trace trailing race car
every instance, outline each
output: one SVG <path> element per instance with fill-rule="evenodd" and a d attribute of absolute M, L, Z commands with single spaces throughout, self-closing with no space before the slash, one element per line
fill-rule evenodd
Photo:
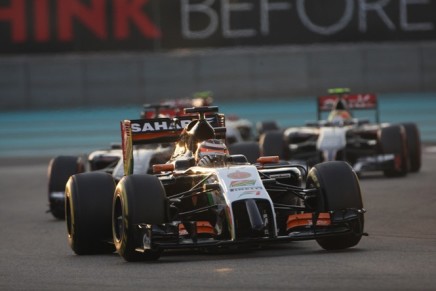
<path fill-rule="evenodd" d="M 213 92 L 209 91 L 201 91 L 195 93 L 192 98 L 185 98 L 173 99 L 167 100 L 157 104 L 143 104 L 143 110 L 140 115 L 140 119 L 149 119 L 157 117 L 168 117 L 172 118 L 178 116 L 185 116 L 188 114 L 184 113 L 184 108 L 193 107 L 198 107 L 211 106 L 213 102 Z"/>
<path fill-rule="evenodd" d="M 185 115 L 184 108 L 191 107 L 197 107 L 212 106 L 213 100 L 213 93 L 210 91 L 202 91 L 194 94 L 193 98 L 184 98 L 168 100 L 157 104 L 143 104 L 143 110 L 140 115 L 142 119 L 148 119 L 158 117 L 173 117 Z M 231 115 L 226 117 L 226 143 L 229 144 L 237 143 L 245 141 L 251 141 L 255 139 L 252 122 L 235 115 Z"/>
<path fill-rule="evenodd" d="M 113 175 L 115 179 L 120 180 L 124 174 L 122 164 L 122 151 L 120 145 L 114 145 L 110 148 L 105 150 L 97 150 L 87 155 L 75 156 L 58 156 L 50 160 L 48 168 L 48 192 L 49 212 L 56 218 L 61 220 L 65 219 L 65 185 L 71 175 L 91 171 L 101 171 Z M 156 163 L 160 163 L 169 159 L 173 149 L 167 144 L 154 144 L 149 146 L 135 147 L 134 152 L 135 157 L 138 161 L 134 169 L 134 173 L 147 173 L 151 172 L 151 166 Z"/>
<path fill-rule="evenodd" d="M 200 117 L 191 121 L 185 128 L 179 119 L 161 118 L 122 121 L 122 136 L 124 176 L 119 182 L 110 174 L 103 172 L 87 172 L 71 176 L 66 185 L 66 218 L 69 244 L 76 255 L 117 252 L 127 261 L 157 260 L 164 250 L 185 248 L 215 250 L 233 246 L 249 247 L 278 242 L 301 240 L 316 240 L 321 247 L 327 250 L 346 249 L 357 245 L 364 234 L 364 211 L 359 182 L 356 174 L 347 163 L 339 161 L 326 162 L 316 165 L 308 172 L 302 167 L 279 161 L 278 157 L 260 157 L 256 164 L 249 164 L 244 155 L 229 155 L 224 142 L 226 129 L 212 126 L 208 120 L 211 113 L 217 112 L 217 107 L 186 108 L 185 113 L 197 113 Z M 167 163 L 153 165 L 154 174 L 136 174 L 132 169 L 136 162 L 132 149 L 136 144 L 175 142 L 175 150 Z"/>
<path fill-rule="evenodd" d="M 274 153 L 285 159 L 302 160 L 311 165 L 324 161 L 340 160 L 347 161 L 358 174 L 367 171 L 383 171 L 386 176 L 403 176 L 410 172 L 419 172 L 421 165 L 421 144 L 419 131 L 416 123 L 408 123 L 392 124 L 379 122 L 379 112 L 376 94 L 350 94 L 348 89 L 334 89 L 329 91 L 330 95 L 318 97 L 318 121 L 309 123 L 302 127 L 291 127 L 284 130 L 267 131 L 260 137 L 260 152 L 267 154 Z M 357 110 L 372 110 L 376 113 L 375 124 L 366 119 L 353 118 L 352 113 Z M 331 112 L 326 120 L 321 120 L 322 112 Z"/>

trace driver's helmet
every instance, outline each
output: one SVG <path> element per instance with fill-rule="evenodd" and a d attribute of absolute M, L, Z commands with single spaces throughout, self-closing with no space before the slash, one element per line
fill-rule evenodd
<path fill-rule="evenodd" d="M 333 110 L 330 113 L 328 117 L 328 121 L 333 124 L 338 125 L 342 125 L 352 120 L 352 117 L 350 113 L 347 109 L 348 109 L 346 101 L 343 99 L 339 99 L 336 103 Z"/>
<path fill-rule="evenodd" d="M 330 114 L 328 118 L 328 121 L 334 124 L 341 124 L 345 122 L 350 121 L 352 118 L 351 114 L 346 110 L 333 110 Z"/>
<path fill-rule="evenodd" d="M 348 124 L 352 119 L 351 114 L 346 110 L 333 110 L 327 119 L 327 121 L 334 125 L 341 126 L 345 124 Z"/>
<path fill-rule="evenodd" d="M 195 158 L 196 156 L 196 161 L 200 161 L 203 157 L 207 156 L 218 157 L 224 156 L 228 154 L 228 150 L 225 144 L 221 141 L 217 139 L 207 139 L 199 144 L 196 153 Z"/>
<path fill-rule="evenodd" d="M 209 91 L 203 91 L 201 92 L 196 92 L 193 97 L 192 100 L 192 106 L 197 107 L 208 106 L 212 105 L 213 101 L 213 92 Z"/>

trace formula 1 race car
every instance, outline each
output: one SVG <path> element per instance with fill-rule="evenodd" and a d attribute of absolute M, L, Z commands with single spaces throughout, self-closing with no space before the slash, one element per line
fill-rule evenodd
<path fill-rule="evenodd" d="M 327 250 L 346 249 L 357 245 L 364 234 L 364 211 L 359 182 L 356 174 L 347 163 L 340 161 L 327 162 L 316 165 L 307 173 L 306 168 L 279 161 L 278 157 L 260 157 L 255 165 L 248 163 L 244 155 L 229 155 L 224 144 L 225 129 L 211 126 L 208 115 L 212 112 L 217 112 L 217 107 L 186 108 L 186 113 L 200 115 L 185 127 L 179 119 L 161 118 L 122 121 L 122 137 L 124 176 L 119 182 L 110 174 L 103 172 L 87 172 L 71 176 L 66 185 L 66 218 L 69 244 L 76 255 L 118 252 L 126 261 L 157 260 L 165 249 L 199 249 L 213 251 L 232 246 L 252 247 L 278 242 L 302 240 L 316 240 L 321 247 Z M 135 161 L 132 149 L 136 144 L 175 142 L 175 148 L 172 156 L 167 163 L 153 165 L 153 174 L 136 174 L 132 171 Z"/>
<path fill-rule="evenodd" d="M 377 98 L 375 94 L 350 94 L 348 89 L 340 89 L 329 90 L 330 95 L 318 97 L 318 121 L 308 123 L 303 127 L 292 127 L 282 130 L 268 131 L 260 139 L 261 152 L 268 154 L 275 153 L 286 159 L 302 160 L 311 165 L 324 161 L 340 160 L 347 161 L 358 174 L 368 171 L 383 171 L 387 177 L 403 176 L 410 172 L 419 172 L 421 165 L 421 144 L 419 131 L 416 123 L 402 123 L 398 124 L 380 123 Z M 372 110 L 376 113 L 375 123 L 371 123 L 368 119 L 353 118 L 351 113 L 358 110 Z M 330 112 L 327 120 L 321 120 L 322 112 Z"/>
<path fill-rule="evenodd" d="M 65 219 L 65 185 L 71 175 L 91 171 L 102 171 L 111 174 L 115 180 L 120 180 L 124 175 L 121 144 L 112 144 L 110 149 L 97 150 L 86 155 L 76 156 L 58 156 L 50 160 L 48 168 L 48 193 L 49 211 L 56 219 Z M 152 165 L 162 163 L 168 161 L 174 149 L 172 144 L 165 142 L 159 142 L 135 146 L 133 152 L 136 162 L 133 171 L 136 174 L 141 174 L 152 173 Z M 196 116 L 183 114 L 183 110 L 174 111 L 174 108 L 163 104 L 146 107 L 150 116 L 165 116 L 178 117 L 180 122 L 187 125 Z M 216 123 L 220 118 L 217 116 L 212 116 L 210 120 L 213 126 L 218 126 Z M 152 128 L 154 124 L 148 126 Z"/>
<path fill-rule="evenodd" d="M 123 169 L 121 146 L 113 144 L 111 148 L 94 151 L 87 155 L 73 156 L 61 155 L 50 160 L 48 168 L 48 192 L 49 212 L 56 218 L 61 220 L 65 219 L 65 185 L 71 175 L 91 171 L 102 171 L 113 175 L 115 179 L 121 179 L 124 174 Z M 135 173 L 151 173 L 151 165 L 168 160 L 171 155 L 173 149 L 168 144 L 154 144 L 143 147 L 135 147 L 134 152 L 135 157 L 138 161 L 137 165 L 134 170 Z"/>
<path fill-rule="evenodd" d="M 185 115 L 184 108 L 191 107 L 197 107 L 212 106 L 213 100 L 213 93 L 210 91 L 202 91 L 194 94 L 193 98 L 170 99 L 157 104 L 143 104 L 143 109 L 140 115 L 142 119 L 148 119 L 158 117 L 173 117 Z M 252 122 L 235 115 L 226 116 L 226 143 L 229 144 L 237 143 L 245 141 L 251 141 L 255 139 Z"/>

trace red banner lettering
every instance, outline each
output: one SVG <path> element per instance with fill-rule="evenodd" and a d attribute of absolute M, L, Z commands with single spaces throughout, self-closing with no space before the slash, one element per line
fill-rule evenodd
<path fill-rule="evenodd" d="M 48 0 L 37 0 L 39 1 L 34 1 L 34 19 L 35 39 L 39 42 L 45 42 L 49 40 L 50 38 L 50 33 L 49 22 L 50 18 L 49 11 Z"/>
<path fill-rule="evenodd" d="M 92 31 L 99 39 L 107 39 L 106 16 L 105 5 L 106 0 L 92 0 L 90 6 L 85 5 L 84 6 L 80 0 L 57 0 L 58 10 L 58 16 L 59 38 L 62 41 L 71 41 L 74 39 L 73 28 L 73 21 L 75 17 L 86 27 Z"/>
<path fill-rule="evenodd" d="M 146 38 L 153 39 L 160 38 L 161 34 L 159 29 L 152 23 L 147 15 L 145 15 L 142 9 L 150 0 L 114 0 L 113 4 L 114 6 L 114 35 L 116 39 L 124 39 L 128 38 L 130 33 L 129 28 L 129 21 L 133 22 L 139 30 Z"/>
<path fill-rule="evenodd" d="M 10 0 L 10 7 L 0 7 L 0 22 L 5 21 L 10 22 L 11 26 L 11 38 L 13 43 L 25 42 L 27 37 L 26 30 L 25 7 L 24 0 Z"/>

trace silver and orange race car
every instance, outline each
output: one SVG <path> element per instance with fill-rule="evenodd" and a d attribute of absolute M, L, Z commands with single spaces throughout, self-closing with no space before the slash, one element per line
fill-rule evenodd
<path fill-rule="evenodd" d="M 260 139 L 260 151 L 266 154 L 278 154 L 281 158 L 304 161 L 311 165 L 324 161 L 340 160 L 348 162 L 358 174 L 369 171 L 383 171 L 385 175 L 390 177 L 403 176 L 410 172 L 419 172 L 421 165 L 421 143 L 419 130 L 416 124 L 411 122 L 403 123 L 379 123 L 379 110 L 377 97 L 374 93 L 358 94 L 351 94 L 347 88 L 329 89 L 329 95 L 317 97 L 317 114 L 318 120 L 314 122 L 308 122 L 304 127 L 293 127 L 268 131 L 263 134 Z M 354 118 L 353 114 L 363 110 L 375 112 L 375 120 Z M 327 119 L 321 120 L 322 116 L 325 112 L 329 113 Z"/>
<path fill-rule="evenodd" d="M 232 155 L 224 151 L 225 130 L 222 122 L 216 126 L 211 125 L 210 114 L 218 112 L 216 107 L 185 108 L 186 113 L 200 115 L 185 126 L 178 118 L 164 118 L 125 120 L 121 122 L 124 176 L 117 182 L 111 174 L 103 172 L 87 172 L 71 176 L 66 185 L 66 217 L 69 245 L 75 254 L 80 255 L 117 252 L 127 261 L 157 260 L 163 251 L 173 249 L 193 249 L 218 250 L 233 246 L 249 247 L 280 242 L 303 240 L 316 240 L 321 247 L 327 250 L 345 249 L 356 246 L 364 234 L 364 211 L 359 181 L 356 174 L 347 163 L 340 161 L 325 162 L 314 166 L 308 173 L 304 167 L 280 161 L 277 156 L 260 157 L 255 164 L 248 163 L 244 155 Z M 137 162 L 132 149 L 136 144 L 175 142 L 175 147 L 172 157 L 165 163 L 153 165 L 153 174 L 135 173 L 133 170 Z M 215 141 L 207 151 L 200 151 L 199 145 L 211 139 Z M 208 163 L 200 163 L 207 157 Z M 221 148 L 219 152 L 212 148 Z"/>

